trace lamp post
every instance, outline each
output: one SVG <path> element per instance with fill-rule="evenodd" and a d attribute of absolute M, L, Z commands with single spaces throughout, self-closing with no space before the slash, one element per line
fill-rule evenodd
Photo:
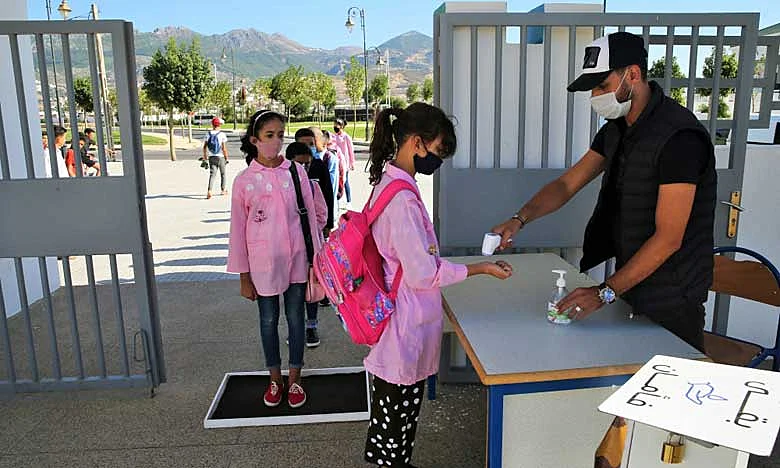
<path fill-rule="evenodd" d="M 55 57 L 52 35 L 49 35 L 49 39 L 53 73 L 55 89 L 55 97 L 57 108 L 58 122 L 61 127 L 63 124 L 63 120 L 59 95 L 59 89 L 57 77 Z M 62 2 L 57 9 L 65 20 L 70 12 L 72 11 L 67 2 L 67 0 L 62 0 Z M 51 11 L 52 9 L 51 0 L 46 0 L 46 4 L 47 20 L 51 20 Z"/>
<path fill-rule="evenodd" d="M 233 112 L 233 130 L 236 130 L 237 126 L 236 125 L 237 112 L 236 107 L 236 86 L 235 79 L 236 81 L 235 64 L 234 49 L 230 46 L 231 58 L 231 62 L 232 84 L 231 89 Z M 227 56 L 224 47 L 223 49 L 221 60 L 223 63 L 227 60 Z"/>
<path fill-rule="evenodd" d="M 359 14 L 361 23 L 361 27 L 363 35 L 364 75 L 364 98 L 366 118 L 365 131 L 366 129 L 366 140 L 369 141 L 369 116 L 368 93 L 368 69 L 367 64 L 368 60 L 366 44 L 365 11 L 364 9 L 353 6 L 348 9 L 347 14 L 347 18 L 345 26 L 350 34 L 355 25 L 353 18 Z"/>
<path fill-rule="evenodd" d="M 373 47 L 377 54 L 377 58 L 376 65 L 385 67 L 385 74 L 387 78 L 386 103 L 389 108 L 390 105 L 390 87 L 389 64 L 389 49 L 385 49 L 384 54 L 377 47 Z"/>

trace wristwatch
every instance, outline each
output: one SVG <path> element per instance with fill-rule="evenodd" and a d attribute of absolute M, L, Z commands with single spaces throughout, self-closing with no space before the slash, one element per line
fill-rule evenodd
<path fill-rule="evenodd" d="M 616 301 L 617 295 L 613 289 L 604 282 L 598 286 L 598 294 L 599 298 L 603 303 L 607 304 L 611 304 Z"/>
<path fill-rule="evenodd" d="M 510 219 L 519 221 L 521 224 L 520 228 L 522 229 L 528 223 L 527 219 L 526 219 L 519 214 L 519 212 L 515 214 L 510 218 Z"/>

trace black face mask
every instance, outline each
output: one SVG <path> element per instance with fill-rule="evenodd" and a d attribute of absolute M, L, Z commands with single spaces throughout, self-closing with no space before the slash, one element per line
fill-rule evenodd
<path fill-rule="evenodd" d="M 341 128 L 333 126 L 335 127 L 333 128 L 335 133 L 339 134 L 341 132 Z"/>
<path fill-rule="evenodd" d="M 421 157 L 415 154 L 413 159 L 415 171 L 418 173 L 426 175 L 432 175 L 443 163 L 443 159 L 426 149 L 426 157 Z"/>

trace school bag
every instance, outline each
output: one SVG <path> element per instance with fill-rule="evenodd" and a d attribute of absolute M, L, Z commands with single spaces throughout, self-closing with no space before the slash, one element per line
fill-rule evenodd
<path fill-rule="evenodd" d="M 210 132 L 209 137 L 207 141 L 207 148 L 211 155 L 219 155 L 221 148 L 221 143 L 219 137 L 222 132 L 215 132 L 217 133 Z"/>
<path fill-rule="evenodd" d="M 336 309 L 346 330 L 355 344 L 373 345 L 377 343 L 395 309 L 395 303 L 403 272 L 402 267 L 398 269 L 389 292 L 385 286 L 382 259 L 374 240 L 370 227 L 396 194 L 404 190 L 411 190 L 419 200 L 419 195 L 415 187 L 407 181 L 394 180 L 382 191 L 373 207 L 369 207 L 370 197 L 362 212 L 348 212 L 341 217 L 338 228 L 332 232 L 324 246 L 315 256 L 314 269 L 317 277 L 331 303 Z"/>

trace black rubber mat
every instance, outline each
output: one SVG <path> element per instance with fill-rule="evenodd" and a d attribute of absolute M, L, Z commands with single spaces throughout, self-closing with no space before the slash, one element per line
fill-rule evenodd
<path fill-rule="evenodd" d="M 286 395 L 276 408 L 268 408 L 263 401 L 263 394 L 269 382 L 268 375 L 232 375 L 228 377 L 223 394 L 211 418 L 212 420 L 271 417 L 280 416 L 296 416 L 364 412 L 368 411 L 366 375 L 364 371 L 352 373 L 341 373 L 304 376 L 303 385 L 307 395 L 307 401 L 301 408 L 291 409 L 287 403 Z"/>

